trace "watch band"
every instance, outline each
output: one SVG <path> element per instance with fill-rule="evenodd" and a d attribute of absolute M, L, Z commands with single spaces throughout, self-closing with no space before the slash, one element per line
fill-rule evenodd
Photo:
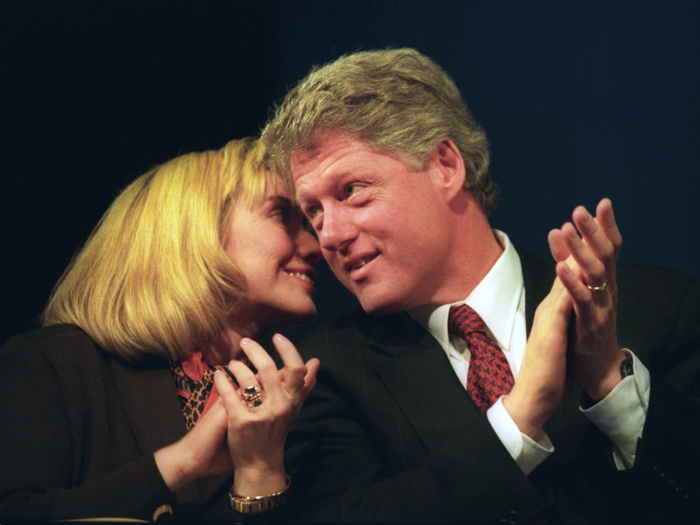
<path fill-rule="evenodd" d="M 258 514 L 265 512 L 281 505 L 288 499 L 288 494 L 287 490 L 291 484 L 291 478 L 286 474 L 286 487 L 281 491 L 267 496 L 249 497 L 241 496 L 234 493 L 232 487 L 229 493 L 230 501 L 232 508 L 239 513 L 251 515 Z"/>
<path fill-rule="evenodd" d="M 621 378 L 624 379 L 629 376 L 634 374 L 634 361 L 632 356 L 629 352 L 625 352 L 626 358 L 622 362 L 620 368 Z"/>
<path fill-rule="evenodd" d="M 620 368 L 621 380 L 623 380 L 627 377 L 634 374 L 634 360 L 632 354 L 624 349 L 623 351 L 626 357 L 621 363 Z M 585 391 L 581 391 L 580 405 L 584 409 L 589 409 L 598 403 L 598 401 L 593 401 Z"/>

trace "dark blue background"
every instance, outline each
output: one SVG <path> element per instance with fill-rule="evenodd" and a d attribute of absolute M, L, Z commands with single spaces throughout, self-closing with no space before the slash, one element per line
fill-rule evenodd
<path fill-rule="evenodd" d="M 230 139 L 257 133 L 267 118 L 269 109 L 311 66 L 359 49 L 411 46 L 435 59 L 452 75 L 492 145 L 492 176 L 502 187 L 502 198 L 492 222 L 520 245 L 547 257 L 546 232 L 564 223 L 577 203 L 593 208 L 601 197 L 612 197 L 624 240 L 621 260 L 660 265 L 700 275 L 700 229 L 695 202 L 699 195 L 700 135 L 700 4 L 689 0 L 674 2 L 560 2 L 372 1 L 265 2 L 157 0 L 85 1 L 5 0 L 0 8 L 2 159 L 2 299 L 4 306 L 0 338 L 31 327 L 67 262 L 120 189 L 151 166 L 188 151 L 220 147 Z M 321 321 L 352 307 L 353 302 L 325 271 L 318 282 Z"/>

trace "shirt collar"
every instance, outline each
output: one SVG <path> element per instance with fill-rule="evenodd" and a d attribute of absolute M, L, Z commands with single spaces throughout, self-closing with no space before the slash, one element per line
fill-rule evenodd
<path fill-rule="evenodd" d="M 408 314 L 430 332 L 445 350 L 449 353 L 450 343 L 447 324 L 450 307 L 465 303 L 472 307 L 481 317 L 494 338 L 501 348 L 508 349 L 514 325 L 517 309 L 524 286 L 520 259 L 506 234 L 498 230 L 494 230 L 504 250 L 492 268 L 466 299 L 454 303 L 440 306 L 430 305 L 419 306 L 408 310 Z"/>

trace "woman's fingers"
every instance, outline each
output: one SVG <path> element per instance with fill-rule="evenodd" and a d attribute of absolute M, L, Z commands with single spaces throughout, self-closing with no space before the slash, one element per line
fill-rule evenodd
<path fill-rule="evenodd" d="M 268 353 L 261 345 L 249 338 L 243 338 L 240 344 L 241 348 L 257 371 L 257 381 L 261 384 L 267 395 L 276 395 L 281 391 L 281 387 L 277 367 L 271 356 Z M 242 388 L 245 385 L 241 384 Z"/>
<path fill-rule="evenodd" d="M 293 406 L 300 405 L 306 398 L 316 383 L 316 375 L 320 364 L 317 359 L 310 360 L 308 366 L 304 363 L 295 346 L 285 337 L 277 333 L 273 338 L 273 342 L 284 364 L 283 368 L 278 370 L 276 364 L 264 348 L 251 339 L 245 338 L 241 340 L 241 347 L 255 369 L 257 374 L 241 361 L 231 361 L 228 367 L 240 386 L 236 391 L 239 397 L 245 398 L 244 389 L 248 387 L 260 386 L 265 398 L 276 399 L 289 398 Z"/>
<path fill-rule="evenodd" d="M 284 368 L 279 371 L 279 375 L 280 379 L 286 388 L 294 392 L 301 391 L 305 385 L 305 380 L 308 370 L 296 348 L 290 340 L 280 334 L 276 334 L 272 340 L 284 364 Z"/>
<path fill-rule="evenodd" d="M 222 401 L 229 416 L 236 414 L 245 409 L 245 405 L 239 393 L 240 389 L 235 387 L 228 375 L 223 370 L 217 370 L 214 375 L 214 381 Z"/>
<path fill-rule="evenodd" d="M 240 361 L 233 360 L 229 363 L 228 368 L 235 378 L 239 386 L 238 390 L 259 385 L 259 382 L 252 370 L 244 363 Z"/>
<path fill-rule="evenodd" d="M 307 373 L 305 377 L 305 382 L 303 390 L 303 398 L 304 401 L 314 387 L 316 383 L 317 374 L 320 367 L 320 360 L 316 358 L 311 358 L 306 364 L 307 369 Z"/>

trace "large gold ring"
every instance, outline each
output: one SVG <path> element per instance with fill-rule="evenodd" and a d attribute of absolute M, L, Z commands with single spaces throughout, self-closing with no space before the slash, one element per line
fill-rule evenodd
<path fill-rule="evenodd" d="M 252 385 L 243 389 L 242 398 L 244 402 L 249 408 L 253 408 L 261 405 L 264 399 L 262 389 L 257 385 Z"/>
<path fill-rule="evenodd" d="M 586 285 L 588 289 L 594 292 L 602 292 L 606 290 L 607 286 L 607 280 L 605 280 L 603 284 L 599 286 L 594 286 Z"/>

